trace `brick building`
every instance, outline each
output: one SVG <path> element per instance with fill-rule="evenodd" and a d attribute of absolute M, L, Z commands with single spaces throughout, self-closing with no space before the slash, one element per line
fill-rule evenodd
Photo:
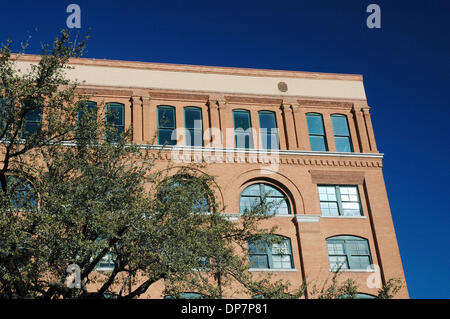
<path fill-rule="evenodd" d="M 249 247 L 250 271 L 275 274 L 275 278 L 287 279 L 297 286 L 302 280 L 323 280 L 330 277 L 331 270 L 340 267 L 345 276 L 355 279 L 360 287 L 361 297 L 376 294 L 377 289 L 366 283 L 378 275 L 382 283 L 394 277 L 405 280 L 382 172 L 382 155 L 377 149 L 362 77 L 358 75 L 334 74 L 199 66 L 86 59 L 72 59 L 73 70 L 68 71 L 71 78 L 83 81 L 81 91 L 92 95 L 92 102 L 112 108 L 121 114 L 120 128 L 132 127 L 134 143 L 145 144 L 156 138 L 155 144 L 169 144 L 162 156 L 182 165 L 198 156 L 209 159 L 208 173 L 217 176 L 219 202 L 225 206 L 225 212 L 236 218 L 249 203 L 261 197 L 264 192 L 270 192 L 269 198 L 280 200 L 282 204 L 269 222 L 279 226 L 279 235 L 286 239 L 277 250 L 266 247 Z M 24 67 L 39 60 L 38 56 L 23 55 L 17 65 Z M 161 298 L 161 291 L 153 288 L 145 297 Z M 397 297 L 408 298 L 407 288 L 403 288 Z M 188 137 L 175 133 L 177 128 L 189 133 Z"/>

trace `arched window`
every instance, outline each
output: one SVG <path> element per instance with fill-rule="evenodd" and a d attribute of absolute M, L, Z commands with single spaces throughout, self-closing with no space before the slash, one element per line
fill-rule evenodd
<path fill-rule="evenodd" d="M 186 143 L 187 146 L 203 146 L 203 137 L 202 114 L 202 109 L 198 107 L 184 107 L 184 116 Z"/>
<path fill-rule="evenodd" d="M 181 176 L 177 175 L 170 178 L 161 184 L 158 194 L 158 198 L 163 205 L 182 201 L 186 204 L 190 205 L 190 209 L 192 213 L 210 213 L 213 206 L 214 200 L 212 192 L 202 181 L 196 180 L 190 176 Z"/>
<path fill-rule="evenodd" d="M 12 116 L 13 112 L 13 108 L 8 98 L 4 97 L 0 97 L 0 138 L 7 138 L 8 134 L 7 130 L 8 122 L 10 122 L 10 117 Z"/>
<path fill-rule="evenodd" d="M 251 210 L 254 207 L 263 203 L 264 198 L 267 205 L 268 214 L 279 215 L 286 215 L 290 214 L 290 207 L 289 202 L 286 196 L 278 189 L 268 184 L 259 183 L 251 185 L 244 189 L 240 196 L 240 213 L 244 213 Z"/>
<path fill-rule="evenodd" d="M 171 138 L 176 128 L 175 108 L 171 106 L 164 105 L 160 105 L 157 109 L 158 137 L 158 145 L 176 145 L 176 140 Z"/>
<path fill-rule="evenodd" d="M 310 145 L 312 151 L 327 151 L 328 149 L 326 141 L 326 136 L 324 128 L 322 115 L 317 113 L 307 113 L 306 116 L 309 135 Z"/>
<path fill-rule="evenodd" d="M 11 205 L 14 210 L 20 211 L 29 209 L 33 210 L 37 208 L 37 197 L 35 192 L 31 183 L 24 179 L 16 176 L 8 176 L 6 183 L 7 187 L 6 188 L 11 200 Z M 0 180 L 0 188 L 2 188 L 2 184 Z"/>
<path fill-rule="evenodd" d="M 269 111 L 258 111 L 260 125 L 261 145 L 261 149 L 279 149 L 279 142 L 277 124 L 276 119 L 275 112 Z"/>
<path fill-rule="evenodd" d="M 96 132 L 97 110 L 97 103 L 92 101 L 86 101 L 80 105 L 79 109 L 77 113 L 77 138 L 82 139 L 96 139 Z"/>
<path fill-rule="evenodd" d="M 234 131 L 235 133 L 235 148 L 244 148 L 246 149 L 253 148 L 253 139 L 251 122 L 250 113 L 248 110 L 233 110 Z"/>
<path fill-rule="evenodd" d="M 335 236 L 327 239 L 326 242 L 329 261 L 330 269 L 334 271 L 341 270 L 366 270 L 372 264 L 372 260 L 367 239 L 353 236 Z"/>
<path fill-rule="evenodd" d="M 42 115 L 43 111 L 42 106 L 36 106 L 27 112 L 23 119 L 23 121 L 21 133 L 21 138 L 25 138 L 30 136 L 38 132 L 41 128 L 42 119 Z"/>
<path fill-rule="evenodd" d="M 252 241 L 250 240 L 247 242 L 248 246 L 248 256 L 250 265 L 250 269 L 291 269 L 294 267 L 292 254 L 291 243 L 290 239 L 285 237 L 279 236 L 281 241 L 278 243 L 274 243 L 270 244 L 264 241 Z"/>
<path fill-rule="evenodd" d="M 347 119 L 346 115 L 338 114 L 332 114 L 331 117 L 336 148 L 337 152 L 353 152 L 353 150 Z"/>
<path fill-rule="evenodd" d="M 106 123 L 110 130 L 107 131 L 106 138 L 107 141 L 116 142 L 118 141 L 121 135 L 124 131 L 125 124 L 124 113 L 124 105 L 120 103 L 106 103 Z"/>

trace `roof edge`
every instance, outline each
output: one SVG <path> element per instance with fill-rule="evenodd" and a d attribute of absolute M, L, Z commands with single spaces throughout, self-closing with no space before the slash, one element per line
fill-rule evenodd
<path fill-rule="evenodd" d="M 209 66 L 194 65 L 146 62 L 90 58 L 69 58 L 69 64 L 76 65 L 125 68 L 144 69 L 180 72 L 209 73 L 248 76 L 275 77 L 322 79 L 342 80 L 353 81 L 363 81 L 363 76 L 360 74 L 351 74 L 329 73 L 298 71 L 282 70 L 264 69 L 242 68 L 231 67 Z M 39 62 L 41 56 L 30 54 L 18 54 L 12 53 L 12 58 L 18 61 L 35 62 Z"/>

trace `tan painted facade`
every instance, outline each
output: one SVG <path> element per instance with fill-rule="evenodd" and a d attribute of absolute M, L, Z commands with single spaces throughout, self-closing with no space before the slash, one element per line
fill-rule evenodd
<path fill-rule="evenodd" d="M 326 74 L 286 71 L 260 70 L 85 59 L 74 59 L 70 62 L 76 68 L 68 73 L 70 77 L 83 82 L 79 90 L 92 96 L 91 100 L 101 105 L 111 102 L 122 103 L 125 107 L 125 127 L 133 129 L 134 143 L 147 144 L 157 133 L 157 107 L 161 105 L 173 106 L 176 110 L 176 128 L 184 128 L 184 106 L 194 106 L 201 109 L 203 128 L 205 132 L 211 127 L 220 129 L 222 133 L 211 138 L 206 132 L 203 148 L 197 148 L 195 154 L 180 140 L 176 147 L 162 153 L 162 159 L 178 161 L 207 157 L 211 162 L 206 169 L 208 173 L 217 177 L 217 200 L 225 206 L 225 213 L 239 215 L 239 195 L 247 186 L 259 182 L 276 186 L 287 196 L 291 210 L 291 215 L 274 217 L 269 222 L 279 226 L 279 234 L 290 238 L 294 268 L 287 270 L 265 270 L 257 273 L 273 273 L 275 278 L 288 279 L 295 287 L 303 280 L 319 282 L 331 277 L 328 258 L 326 239 L 333 236 L 346 235 L 367 239 L 373 264 L 380 266 L 380 279 L 384 284 L 390 277 L 405 280 L 382 172 L 382 155 L 377 149 L 361 75 Z M 336 185 L 356 185 L 359 191 L 362 215 L 357 217 L 322 217 L 317 184 Z M 261 109 L 275 112 L 281 150 L 267 158 L 258 147 L 259 127 L 258 113 Z M 244 109 L 250 111 L 255 148 L 247 151 L 235 148 L 233 134 L 233 109 Z M 311 151 L 305 114 L 312 112 L 322 114 L 328 148 L 326 152 Z M 353 149 L 351 153 L 337 152 L 330 114 L 343 114 L 347 117 Z M 349 270 L 343 276 L 355 279 L 359 283 L 361 293 L 376 294 L 377 289 L 367 287 L 367 278 L 378 274 L 372 271 Z M 20 58 L 18 66 L 24 70 L 39 57 L 25 55 Z M 144 297 L 161 298 L 163 282 L 148 292 Z M 278 82 L 287 84 L 287 92 L 280 92 Z M 406 287 L 396 297 L 408 298 Z M 231 138 L 226 136 L 227 127 L 231 133 Z"/>

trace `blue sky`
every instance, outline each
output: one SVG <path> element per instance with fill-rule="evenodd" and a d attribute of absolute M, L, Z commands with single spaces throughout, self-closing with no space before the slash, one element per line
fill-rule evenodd
<path fill-rule="evenodd" d="M 40 42 L 52 41 L 66 24 L 66 6 L 72 2 L 81 6 L 81 32 L 92 29 L 86 57 L 202 65 L 363 74 L 365 87 L 379 150 L 384 153 L 384 175 L 408 286 L 411 298 L 450 298 L 450 242 L 447 229 L 450 225 L 449 184 L 450 135 L 449 130 L 450 23 L 448 19 L 450 11 L 450 1 L 378 1 L 345 0 L 297 1 L 164 1 L 34 1 L 15 0 L 2 3 L 0 14 L 0 41 L 4 42 L 9 35 L 17 44 L 32 35 L 31 47 L 28 53 L 39 53 Z M 367 29 L 365 22 L 367 17 L 366 8 L 371 2 L 381 6 L 381 29 Z"/>

